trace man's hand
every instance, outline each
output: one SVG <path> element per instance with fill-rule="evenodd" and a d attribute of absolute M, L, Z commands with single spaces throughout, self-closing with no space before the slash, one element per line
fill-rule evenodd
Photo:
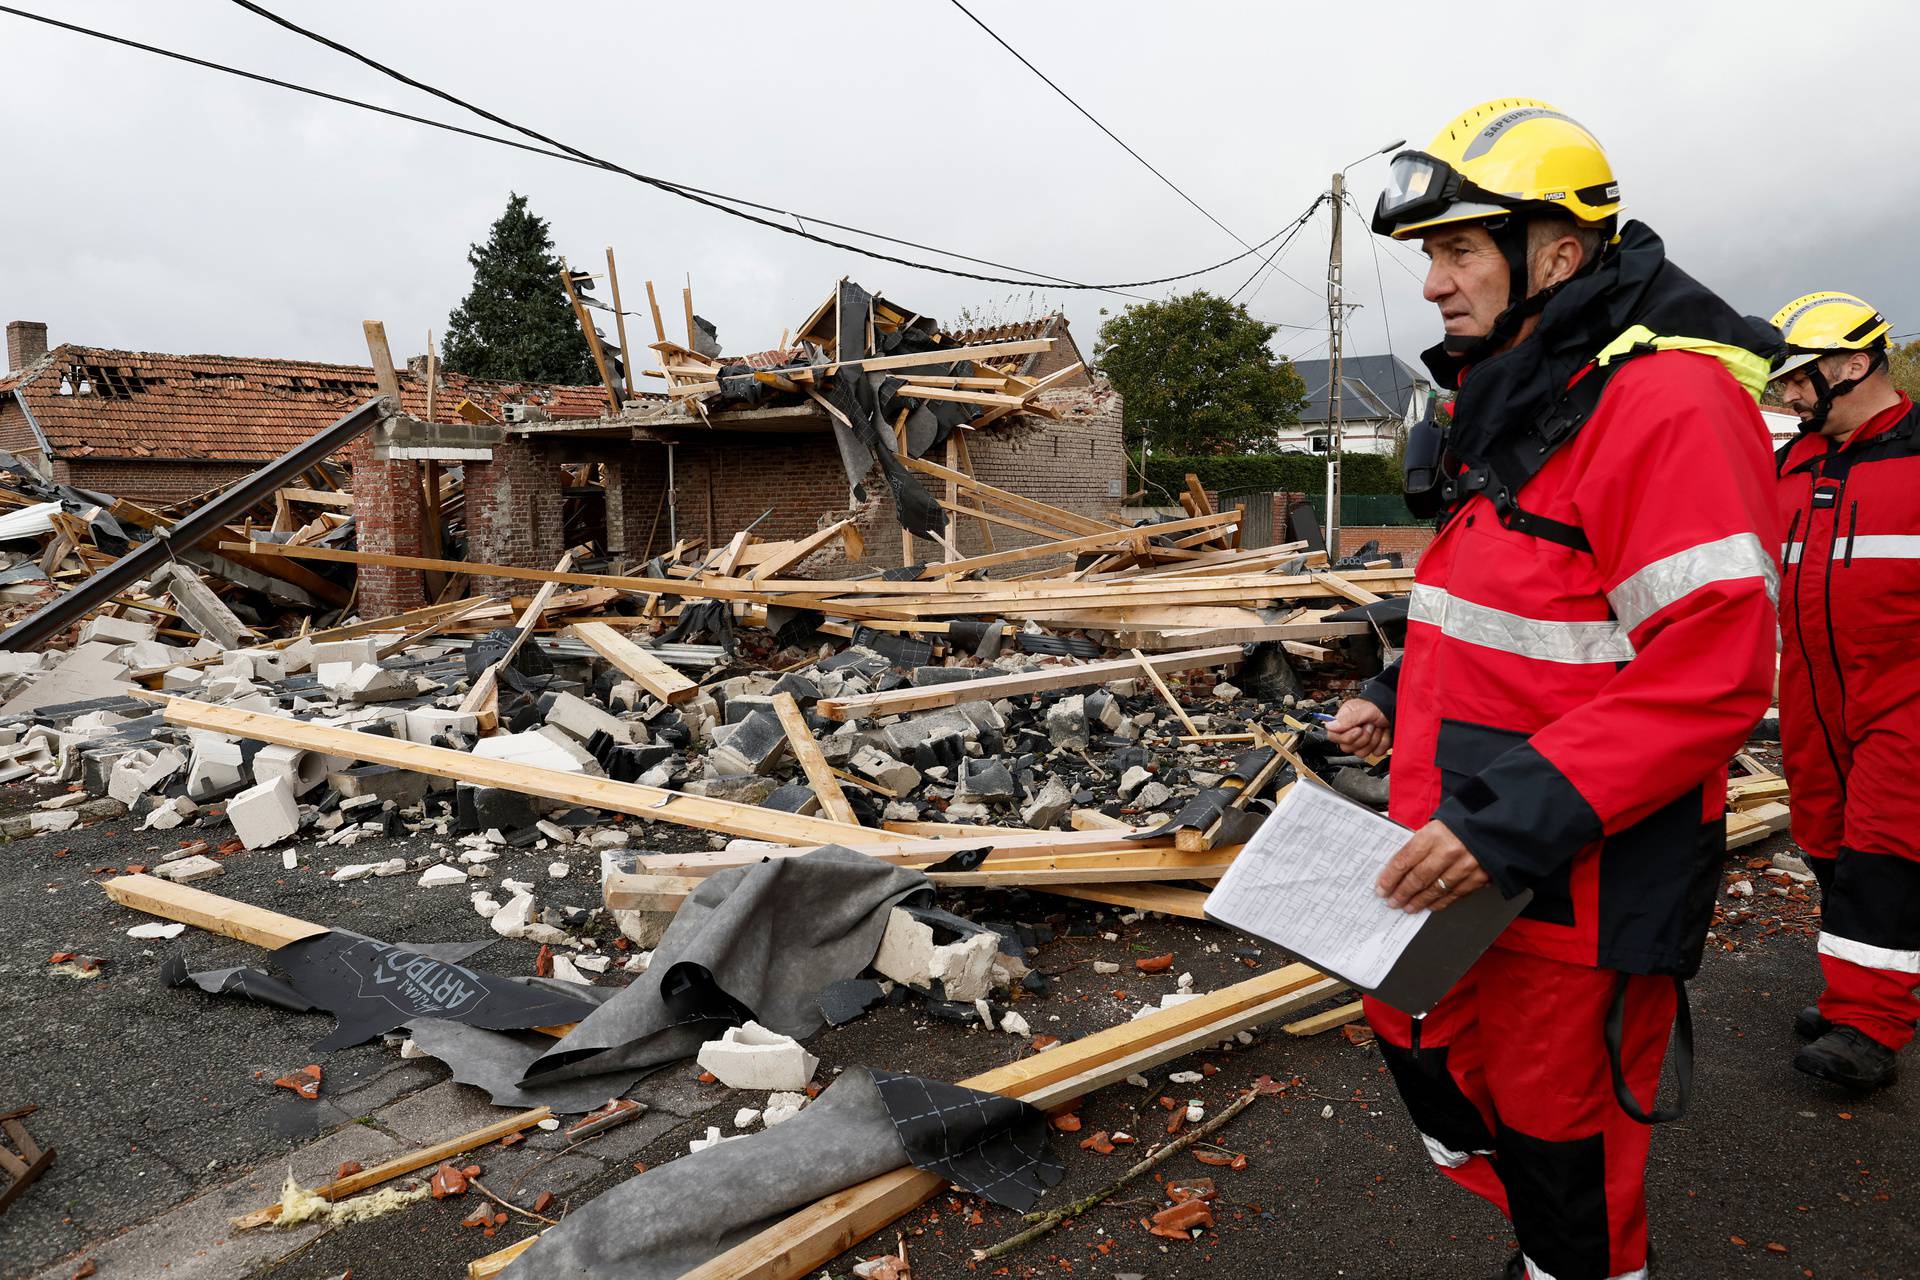
<path fill-rule="evenodd" d="M 1431 821 L 1416 832 L 1387 865 L 1376 881 L 1376 891 L 1395 907 L 1413 914 L 1424 908 L 1438 911 L 1490 883 L 1490 877 L 1452 831 L 1439 821 Z"/>
<path fill-rule="evenodd" d="M 1333 720 L 1326 725 L 1327 737 L 1337 747 L 1351 754 L 1364 757 L 1373 757 L 1385 754 L 1392 745 L 1393 732 L 1390 721 L 1380 707 L 1364 699 L 1350 699 L 1341 704 Z"/>

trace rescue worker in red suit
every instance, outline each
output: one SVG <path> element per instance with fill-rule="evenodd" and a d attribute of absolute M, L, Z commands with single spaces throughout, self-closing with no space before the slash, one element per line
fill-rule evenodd
<path fill-rule="evenodd" d="M 1775 661 L 1778 541 L 1768 437 L 1756 405 L 1769 369 L 1752 325 L 1666 259 L 1661 239 L 1640 222 L 1619 223 L 1620 191 L 1603 150 L 1587 130 L 1547 103 L 1511 98 L 1477 106 L 1446 126 L 1424 152 L 1400 152 L 1373 220 L 1376 232 L 1419 240 L 1430 261 L 1423 295 L 1440 309 L 1447 338 L 1424 356 L 1439 385 L 1458 388 L 1451 421 L 1408 442 L 1408 501 L 1441 521 L 1418 564 L 1402 658 L 1341 708 L 1328 733 L 1344 749 L 1373 753 L 1392 745 L 1390 816 L 1415 832 L 1376 883 L 1397 908 L 1443 910 L 1471 893 L 1533 894 L 1520 916 L 1422 1020 L 1368 998 L 1367 1015 L 1425 1149 L 1444 1174 L 1505 1212 L 1520 1246 L 1504 1275 L 1539 1280 L 1638 1280 L 1650 1274 L 1644 1173 L 1670 1035 L 1683 1109 L 1692 1048 L 1682 983 L 1698 969 L 1724 858 L 1725 767 L 1769 704 Z"/>
<path fill-rule="evenodd" d="M 1802 1072 L 1858 1090 L 1879 1089 L 1895 1080 L 1898 1051 L 1912 1039 L 1920 1006 L 1920 795 L 1911 773 L 1920 753 L 1920 412 L 1890 381 L 1885 357 L 1889 323 L 1869 304 L 1851 295 L 1826 291 L 1795 299 L 1773 317 L 1788 350 L 1774 377 L 1780 396 L 1802 419 L 1802 436 L 1776 453 L 1785 542 L 1782 599 L 1781 725 L 1786 770 L 1792 793 L 1792 831 L 1822 886 L 1822 926 L 1817 947 L 1826 988 L 1816 1007 L 1801 1011 L 1795 1028 L 1810 1041 L 1793 1060 Z"/>

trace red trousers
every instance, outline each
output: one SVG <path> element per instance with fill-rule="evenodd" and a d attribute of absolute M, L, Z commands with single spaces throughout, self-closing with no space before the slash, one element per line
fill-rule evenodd
<path fill-rule="evenodd" d="M 1914 992 L 1920 981 L 1920 790 L 1911 783 L 1912 763 L 1920 756 L 1920 708 L 1906 705 L 1876 719 L 1874 730 L 1852 739 L 1835 724 L 1822 733 L 1804 693 L 1797 687 L 1783 690 L 1786 773 L 1792 789 L 1792 832 L 1821 885 L 1822 919 L 1819 954 L 1825 989 L 1818 1002 L 1822 1015 L 1834 1023 L 1853 1026 L 1896 1052 L 1912 1039 L 1920 1008 Z"/>
<path fill-rule="evenodd" d="M 1624 1083 L 1644 1112 L 1651 1112 L 1676 1008 L 1674 980 L 1588 968 L 1497 946 L 1482 957 L 1426 1017 L 1418 1021 L 1369 997 L 1365 1009 L 1407 1108 L 1432 1160 L 1446 1176 L 1498 1207 L 1510 1219 L 1534 1280 L 1643 1280 L 1648 1255 L 1644 1173 L 1652 1129 L 1628 1115 L 1616 1093 L 1604 1027 L 1617 993 L 1625 983 L 1620 1056 Z"/>

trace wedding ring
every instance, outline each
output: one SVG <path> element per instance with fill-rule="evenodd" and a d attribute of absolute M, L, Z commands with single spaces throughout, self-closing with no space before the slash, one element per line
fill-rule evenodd
<path fill-rule="evenodd" d="M 1444 877 L 1436 876 L 1435 882 L 1443 893 L 1451 892 Z"/>

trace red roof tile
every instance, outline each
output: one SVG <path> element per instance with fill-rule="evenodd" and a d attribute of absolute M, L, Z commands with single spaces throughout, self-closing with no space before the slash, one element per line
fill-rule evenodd
<path fill-rule="evenodd" d="M 254 461 L 280 456 L 377 393 L 370 367 L 272 359 L 118 351 L 63 344 L 0 387 L 20 397 L 56 456 L 195 458 Z M 443 372 L 435 394 L 434 419 L 444 422 L 459 421 L 454 408 L 464 397 L 497 417 L 505 403 L 537 405 L 555 418 L 594 418 L 607 412 L 603 388 L 493 382 Z M 409 414 L 426 416 L 425 379 L 401 370 L 402 399 Z"/>

